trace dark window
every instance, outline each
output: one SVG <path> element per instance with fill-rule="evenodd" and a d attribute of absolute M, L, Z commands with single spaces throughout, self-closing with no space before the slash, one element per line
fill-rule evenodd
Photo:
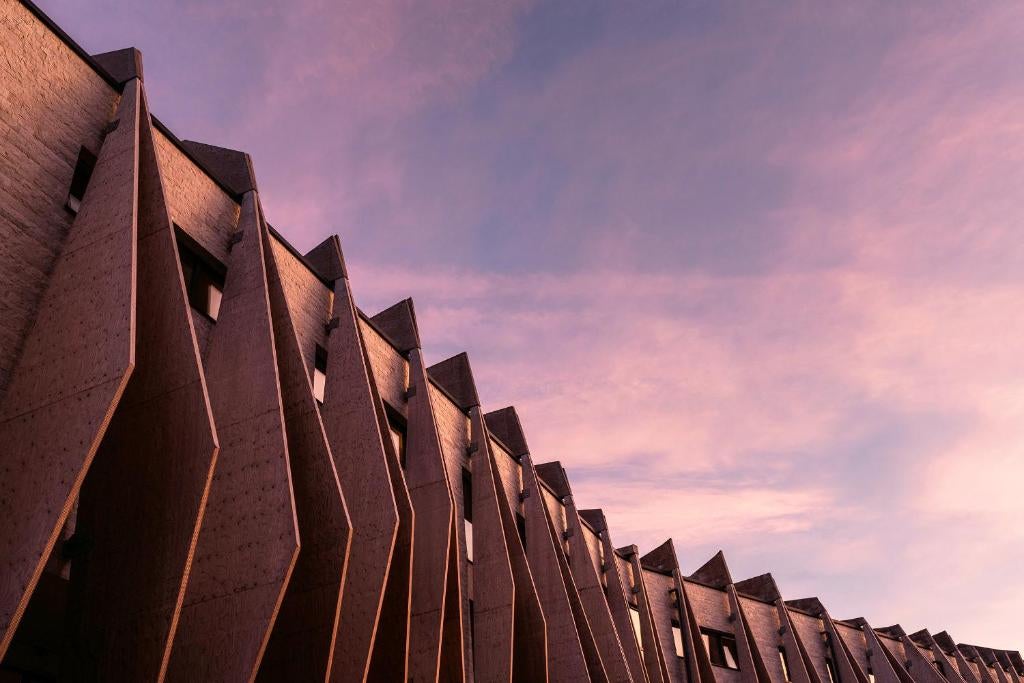
<path fill-rule="evenodd" d="M 464 534 L 466 543 L 467 559 L 471 564 L 474 558 L 473 547 L 472 510 L 473 506 L 472 491 L 472 475 L 466 468 L 462 468 L 463 507 L 464 514 L 463 518 Z"/>
<path fill-rule="evenodd" d="M 77 214 L 79 209 L 97 160 L 96 156 L 85 147 L 81 147 L 73 174 L 66 203 L 67 209 L 73 213 Z"/>
<path fill-rule="evenodd" d="M 313 378 L 313 394 L 318 403 L 323 404 L 325 394 L 327 363 L 327 352 L 323 347 L 316 345 L 315 350 Z"/>
<path fill-rule="evenodd" d="M 734 635 L 702 628 L 700 633 L 712 664 L 735 670 L 739 670 L 737 655 L 736 640 Z"/>
<path fill-rule="evenodd" d="M 388 420 L 390 436 L 402 469 L 407 469 L 407 423 L 404 417 L 390 405 L 385 402 L 385 408 Z"/>
<path fill-rule="evenodd" d="M 834 666 L 832 659 L 826 657 L 825 661 L 827 672 L 829 679 L 829 683 L 840 683 L 836 672 Z"/>
<path fill-rule="evenodd" d="M 522 514 L 517 512 L 516 515 L 517 528 L 524 550 L 526 547 L 526 522 L 525 518 Z"/>
<path fill-rule="evenodd" d="M 782 669 L 784 680 L 788 681 L 792 680 L 786 652 L 784 646 L 779 646 L 778 649 L 781 667 Z"/>
<path fill-rule="evenodd" d="M 176 233 L 183 278 L 190 306 L 211 320 L 216 321 L 218 317 L 224 286 L 226 270 L 222 264 L 207 253 L 194 240 L 178 228 Z"/>

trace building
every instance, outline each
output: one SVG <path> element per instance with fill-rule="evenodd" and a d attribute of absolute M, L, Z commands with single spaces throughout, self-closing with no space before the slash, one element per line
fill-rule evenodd
<path fill-rule="evenodd" d="M 861 619 L 835 620 L 816 598 L 785 601 L 769 574 L 735 582 L 721 553 L 686 576 L 670 541 L 644 554 L 634 545 L 616 546 L 602 511 L 577 508 L 561 464 L 535 463 L 514 408 L 484 412 L 464 353 L 427 367 L 409 299 L 370 317 L 355 307 L 339 242 L 333 236 L 303 256 L 264 221 L 253 165 L 244 153 L 177 138 L 148 111 L 141 55 L 132 48 L 90 57 L 28 1 L 0 0 L 0 648 L 0 681 L 316 681 L 647 681 L 661 683 L 1022 683 L 1024 663 L 1019 653 L 959 644 L 948 634 L 873 627 Z"/>

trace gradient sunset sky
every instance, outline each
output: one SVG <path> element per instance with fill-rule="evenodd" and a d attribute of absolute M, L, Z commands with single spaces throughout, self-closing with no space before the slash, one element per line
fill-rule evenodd
<path fill-rule="evenodd" d="M 835 618 L 866 617 L 872 625 L 949 631 L 957 640 L 1013 649 L 1024 647 L 1024 207 L 1024 3 L 901 2 L 851 3 L 470 0 L 353 2 L 235 0 L 171 2 L 37 0 L 88 52 L 140 47 L 152 109 L 178 136 L 250 152 L 269 220 L 303 252 L 333 232 L 341 235 L 359 305 L 371 314 L 409 295 L 414 298 L 429 362 L 468 350 L 486 409 L 517 406 L 536 461 L 562 460 L 581 507 L 604 507 L 615 543 L 649 549 L 671 535 L 688 574 L 721 547 L 737 580 L 771 570 L 786 598 L 820 597 Z"/>

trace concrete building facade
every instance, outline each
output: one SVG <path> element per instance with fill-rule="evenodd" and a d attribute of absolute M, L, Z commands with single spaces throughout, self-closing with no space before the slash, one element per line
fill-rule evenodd
<path fill-rule="evenodd" d="M 784 600 L 770 574 L 735 582 L 721 553 L 686 575 L 670 540 L 644 554 L 634 545 L 616 546 L 602 510 L 578 509 L 561 463 L 536 463 L 514 407 L 485 411 L 465 353 L 427 366 L 411 299 L 369 316 L 355 305 L 339 240 L 331 237 L 305 255 L 298 252 L 265 220 L 253 165 L 245 153 L 176 138 L 149 110 L 141 54 L 133 48 L 89 56 L 30 2 L 0 0 L 0 647 L 0 681 L 624 681 L 660 683 L 1023 683 L 1024 663 L 1019 652 L 961 644 L 947 633 L 871 627 L 864 619 L 834 619 L 816 598 Z"/>

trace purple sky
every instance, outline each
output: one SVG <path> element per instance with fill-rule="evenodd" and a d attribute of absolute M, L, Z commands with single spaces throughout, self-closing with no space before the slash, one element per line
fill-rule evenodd
<path fill-rule="evenodd" d="M 142 49 L 152 109 L 181 137 L 247 150 L 254 159 L 268 218 L 303 251 L 334 231 L 341 235 L 360 305 L 370 313 L 412 295 L 430 362 L 469 351 L 486 409 L 517 405 L 537 461 L 560 459 L 569 472 L 580 507 L 604 507 L 619 545 L 635 542 L 645 551 L 671 534 L 687 572 L 724 548 L 736 580 L 771 570 L 788 599 L 818 595 L 836 618 L 864 616 L 873 624 L 949 630 L 958 640 L 1005 648 L 1024 648 L 1024 580 L 1024 298 L 1024 3 L 855 3 L 518 1 L 346 2 L 229 0 L 182 3 L 40 0 L 41 7 L 92 53 L 134 45 Z"/>

